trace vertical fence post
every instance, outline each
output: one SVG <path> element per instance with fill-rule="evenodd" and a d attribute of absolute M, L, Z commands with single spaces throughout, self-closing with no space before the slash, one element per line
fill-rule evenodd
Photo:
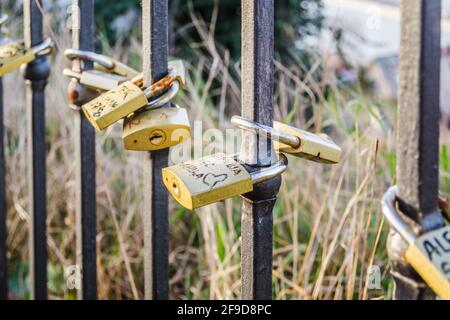
<path fill-rule="evenodd" d="M 397 129 L 397 169 L 398 197 L 401 210 L 421 226 L 425 232 L 443 226 L 443 220 L 437 208 L 437 203 L 439 179 L 439 114 L 440 92 L 440 63 L 441 59 L 440 38 L 441 1 L 412 0 L 403 0 L 401 4 L 401 38 L 400 61 L 399 103 Z M 429 291 L 410 284 L 421 282 L 417 274 L 401 259 L 395 258 L 396 255 L 391 253 L 394 279 L 396 284 L 394 299 L 424 299 Z M 391 250 L 395 245 L 395 235 L 390 239 Z"/>
<path fill-rule="evenodd" d="M 24 76 L 27 85 L 26 100 L 28 115 L 28 166 L 29 200 L 30 222 L 30 275 L 30 299 L 47 299 L 47 252 L 46 221 L 46 155 L 45 132 L 45 89 L 50 71 L 48 60 L 45 56 L 39 56 L 36 60 L 27 65 Z M 41 12 L 42 4 L 41 0 L 24 0 L 23 4 L 24 20 L 24 33 L 26 46 L 31 47 L 43 42 L 43 17 Z"/>
<path fill-rule="evenodd" d="M 145 299 L 163 300 L 168 298 L 168 195 L 162 181 L 161 169 L 168 165 L 169 148 L 160 151 L 150 152 L 146 160 L 144 175 L 144 232 L 145 254 L 144 260 L 145 294 Z M 143 30 L 143 63 L 144 83 L 149 84 L 160 79 L 167 74 L 168 42 L 168 0 L 143 0 L 142 4 Z"/>
<path fill-rule="evenodd" d="M 7 288 L 7 229 L 6 227 L 7 217 L 5 181 L 5 165 L 4 142 L 4 119 L 3 96 L 3 85 L 2 78 L 0 78 L 0 300 L 6 300 L 8 295 Z M 1 26 L 0 28 L 0 43 L 2 39 Z M 0 6 L 0 18 L 2 14 L 1 5 Z"/>
<path fill-rule="evenodd" d="M 81 267 L 81 273 L 82 277 L 81 288 L 78 292 L 78 299 L 93 300 L 97 298 L 97 279 L 96 256 L 96 193 L 95 138 L 95 130 L 80 110 L 76 112 L 75 119 L 75 141 L 77 162 L 77 205 L 76 209 L 77 225 L 77 265 Z M 95 27 L 94 14 L 94 0 L 72 0 L 72 42 L 73 48 L 82 50 L 95 51 L 94 31 Z M 84 61 L 83 70 L 88 70 L 93 68 L 92 62 Z M 80 61 L 74 60 L 74 69 L 81 70 Z M 82 100 L 78 106 L 81 107 Z"/>
<path fill-rule="evenodd" d="M 248 119 L 256 121 L 264 125 L 273 126 L 274 41 L 274 0 L 242 0 L 242 116 Z M 272 299 L 272 274 L 273 218 L 272 211 L 281 182 L 281 176 L 257 185 L 252 193 L 243 196 L 242 220 L 242 248 L 241 253 L 242 299 Z M 240 160 L 251 166 L 257 167 L 270 165 L 275 159 L 272 142 L 266 138 L 262 138 L 247 132 L 243 132 L 243 139 L 240 156 Z"/>

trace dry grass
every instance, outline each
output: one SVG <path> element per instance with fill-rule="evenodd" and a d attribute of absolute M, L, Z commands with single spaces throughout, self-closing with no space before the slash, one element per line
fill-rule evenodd
<path fill-rule="evenodd" d="M 317 84 L 311 76 L 315 70 L 303 70 L 303 66 L 286 66 L 276 63 L 276 118 L 303 128 L 329 132 L 344 150 L 342 162 L 335 166 L 326 166 L 291 158 L 288 172 L 283 175 L 283 182 L 275 209 L 273 286 L 275 299 L 375 299 L 388 297 L 391 284 L 384 245 L 386 232 L 379 205 L 380 196 L 391 182 L 395 165 L 393 123 L 395 109 L 390 105 L 375 101 L 356 88 L 342 87 L 327 67 L 327 57 L 311 55 L 316 63 L 313 68 L 323 67 L 327 80 Z M 135 299 L 143 297 L 142 162 L 142 154 L 123 151 L 121 143 L 121 127 L 115 126 L 97 135 L 98 265 L 99 298 L 104 299 Z M 174 299 L 234 299 L 240 295 L 240 199 L 236 198 L 192 212 L 185 211 L 170 200 L 170 297 Z M 62 267 L 75 264 L 75 203 L 74 128 L 72 111 L 67 106 L 65 95 L 67 83 L 60 73 L 66 63 L 59 52 L 52 60 L 53 72 L 47 89 L 48 187 L 48 235 L 50 286 L 52 298 L 73 298 L 75 293 L 65 290 Z M 227 51 L 214 42 L 212 27 L 193 15 L 193 24 L 185 28 L 197 28 L 203 42 L 191 44 L 194 64 L 189 65 L 189 80 L 185 93 L 177 98 L 179 105 L 189 108 L 191 121 L 202 120 L 204 128 L 229 128 L 229 116 L 240 111 L 240 84 L 230 76 L 230 70 L 239 74 L 239 62 L 231 61 Z M 29 216 L 27 209 L 26 116 L 21 77 L 15 73 L 5 77 L 5 120 L 7 145 L 8 237 L 10 272 L 13 294 L 18 298 L 26 297 L 27 235 Z M 382 290 L 368 290 L 366 271 L 373 264 L 380 266 L 383 277 Z M 140 46 L 137 40 L 125 51 L 108 51 L 117 57 L 127 57 L 129 52 L 139 52 Z M 69 34 L 61 29 L 57 41 L 62 48 L 69 47 Z M 313 100 L 314 116 L 307 121 L 303 117 L 306 102 Z M 323 94 L 327 86 L 330 93 Z"/>

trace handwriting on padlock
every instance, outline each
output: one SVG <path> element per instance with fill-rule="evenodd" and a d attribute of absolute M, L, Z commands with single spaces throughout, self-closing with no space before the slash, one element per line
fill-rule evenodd
<path fill-rule="evenodd" d="M 125 82 L 118 87 L 103 94 L 83 106 L 82 108 L 86 116 L 91 123 L 97 130 L 101 130 L 123 118 L 137 110 L 139 108 L 147 104 L 147 98 L 142 94 L 142 90 L 137 86 L 131 82 Z"/>
<path fill-rule="evenodd" d="M 163 181 L 166 187 L 179 203 L 191 210 L 199 207 L 252 191 L 253 187 L 252 180 L 250 175 L 239 162 L 224 154 L 216 154 L 214 155 L 183 163 L 167 168 L 163 168 Z"/>

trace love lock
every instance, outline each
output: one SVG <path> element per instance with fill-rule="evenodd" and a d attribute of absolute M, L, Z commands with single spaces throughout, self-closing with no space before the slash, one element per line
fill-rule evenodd
<path fill-rule="evenodd" d="M 393 186 L 384 195 L 382 199 L 382 210 L 385 217 L 391 225 L 409 245 L 404 257 L 406 261 L 410 264 L 436 294 L 443 299 L 450 300 L 450 225 L 434 231 L 428 232 L 418 237 L 412 232 L 407 224 L 399 214 L 394 205 L 396 201 L 397 187 Z"/>
<path fill-rule="evenodd" d="M 253 185 L 269 180 L 283 173 L 287 167 L 287 158 L 282 154 L 280 154 L 280 159 L 270 167 L 259 168 L 249 172 L 244 165 L 237 161 L 235 156 L 229 156 L 222 153 L 213 155 L 162 169 L 163 181 L 167 189 L 174 199 L 187 209 L 192 210 L 213 203 L 253 191 Z"/>
<path fill-rule="evenodd" d="M 47 54 L 51 53 L 53 46 L 53 42 L 51 38 L 48 38 L 42 42 L 42 43 L 31 48 L 26 47 L 23 41 L 19 42 L 15 42 L 4 44 L 0 46 L 0 77 L 20 67 L 21 65 L 29 63 L 35 60 L 38 56 Z"/>
<path fill-rule="evenodd" d="M 184 84 L 184 68 L 181 70 L 173 69 L 169 69 L 169 74 L 159 81 L 144 89 L 139 86 L 143 76 L 138 76 L 101 95 L 95 99 L 83 105 L 82 109 L 88 119 L 97 130 L 101 130 L 115 123 L 121 119 L 129 115 L 142 108 L 149 109 L 156 108 L 168 102 L 167 97 L 172 97 L 177 92 L 180 85 Z M 149 100 L 168 88 L 170 88 L 168 94 L 163 97 L 153 100 Z"/>
<path fill-rule="evenodd" d="M 177 107 L 163 108 L 152 110 L 140 111 L 129 117 L 124 120 L 123 129 L 123 141 L 125 149 L 139 151 L 153 151 L 168 148 L 178 144 L 190 138 L 190 125 L 186 109 Z"/>
<path fill-rule="evenodd" d="M 335 164 L 339 162 L 343 150 L 338 146 L 325 134 L 313 134 L 285 124 L 275 121 L 273 123 L 273 128 L 256 122 L 245 119 L 239 116 L 233 116 L 231 119 L 232 124 L 238 128 L 255 133 L 273 140 L 275 150 L 279 153 L 287 153 L 316 162 L 328 164 Z"/>

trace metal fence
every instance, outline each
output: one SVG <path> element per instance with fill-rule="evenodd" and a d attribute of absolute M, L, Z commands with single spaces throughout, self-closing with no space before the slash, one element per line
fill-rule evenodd
<path fill-rule="evenodd" d="M 402 35 L 400 65 L 397 177 L 399 188 L 399 197 L 410 210 L 412 219 L 419 219 L 415 212 L 434 212 L 438 191 L 439 81 L 440 51 L 440 1 L 408 0 L 402 2 Z M 30 291 L 32 299 L 47 299 L 46 183 L 45 144 L 45 89 L 50 71 L 48 60 L 43 56 L 28 65 L 25 74 L 28 120 L 29 165 L 30 229 Z M 242 0 L 242 117 L 270 126 L 273 120 L 274 40 L 274 0 Z M 242 299 L 272 299 L 272 239 L 273 219 L 272 210 L 282 178 L 276 178 L 259 185 L 255 191 L 242 200 Z M 79 110 L 74 114 L 77 175 L 77 261 L 82 271 L 82 288 L 79 299 L 97 299 L 96 251 L 95 131 Z M 149 153 L 146 159 L 144 228 L 145 299 L 169 299 L 168 254 L 168 194 L 162 183 L 161 169 L 168 164 L 168 149 Z M 164 0 L 142 0 L 143 65 L 144 81 L 150 83 L 163 77 L 167 72 L 168 44 L 168 2 Z M 80 8 L 73 13 L 74 24 L 80 22 L 81 29 L 73 28 L 73 48 L 94 51 L 94 0 L 73 0 L 73 5 Z M 0 299 L 7 299 L 5 173 L 4 141 L 0 138 Z M 24 33 L 27 47 L 43 41 L 43 21 L 41 0 L 24 0 Z M 274 151 L 260 152 L 257 143 L 249 143 L 253 137 L 244 137 L 243 142 L 248 144 L 239 158 L 258 166 L 267 166 L 273 160 Z M 397 278 L 399 297 L 419 298 L 419 294 Z M 3 117 L 3 94 L 0 94 L 0 113 Z M 428 229 L 436 228 L 430 215 Z M 0 136 L 3 136 L 3 118 L 0 118 Z M 399 268 L 398 272 L 406 274 L 411 271 Z M 81 67 L 74 61 L 74 69 Z"/>

